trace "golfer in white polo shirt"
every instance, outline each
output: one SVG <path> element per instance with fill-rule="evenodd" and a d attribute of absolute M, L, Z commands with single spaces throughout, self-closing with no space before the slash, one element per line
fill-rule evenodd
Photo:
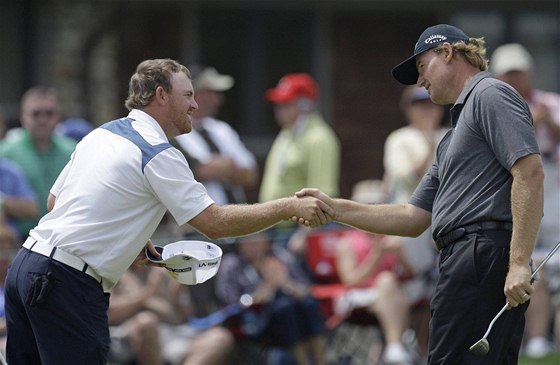
<path fill-rule="evenodd" d="M 297 215 L 305 225 L 316 226 L 327 222 L 326 214 L 333 214 L 329 206 L 314 198 L 289 197 L 261 204 L 216 206 L 201 183 L 196 182 L 182 153 L 169 144 L 169 139 L 192 130 L 192 113 L 197 106 L 188 68 L 168 58 L 141 62 L 130 81 L 128 97 L 125 104 L 130 111 L 129 116 L 105 124 L 91 132 L 78 144 L 74 153 L 52 188 L 48 203 L 50 211 L 29 234 L 28 238 L 14 260 L 6 278 L 7 358 L 9 365 L 48 364 L 52 365 L 77 364 L 106 364 L 110 341 L 107 322 L 108 292 L 132 263 L 147 263 L 144 248 L 157 255 L 150 238 L 167 209 L 180 225 L 187 223 L 211 239 L 250 234 Z"/>

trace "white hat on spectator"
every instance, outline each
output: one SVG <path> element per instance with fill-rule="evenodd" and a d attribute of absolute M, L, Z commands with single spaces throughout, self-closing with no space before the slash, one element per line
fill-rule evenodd
<path fill-rule="evenodd" d="M 202 90 L 208 90 L 222 92 L 230 89 L 234 85 L 234 80 L 232 76 L 218 73 L 216 69 L 212 67 L 204 67 L 198 73 L 197 70 L 193 70 L 193 85 L 195 89 Z"/>
<path fill-rule="evenodd" d="M 532 69 L 533 65 L 533 59 L 529 53 L 521 44 L 515 43 L 511 43 L 498 46 L 491 56 L 490 65 L 490 70 L 494 75 L 499 76 L 507 73 L 511 71 L 528 71 Z"/>
<path fill-rule="evenodd" d="M 383 184 L 383 181 L 375 179 L 368 179 L 359 181 L 353 186 L 351 200 L 353 200 L 365 204 L 380 204 L 388 202 L 388 197 Z"/>

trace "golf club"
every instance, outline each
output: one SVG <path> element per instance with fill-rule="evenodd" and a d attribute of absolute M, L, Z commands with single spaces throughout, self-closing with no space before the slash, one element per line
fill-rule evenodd
<path fill-rule="evenodd" d="M 490 323 L 488 328 L 486 332 L 483 337 L 471 346 L 469 350 L 474 354 L 479 356 L 483 356 L 487 354 L 490 349 L 490 345 L 487 338 L 494 324 L 497 320 L 509 307 L 509 303 L 506 302 L 504 306 L 499 312 L 493 319 Z M 535 276 L 542 267 L 554 254 L 560 246 L 560 240 L 531 275 L 531 281 L 535 280 Z"/>

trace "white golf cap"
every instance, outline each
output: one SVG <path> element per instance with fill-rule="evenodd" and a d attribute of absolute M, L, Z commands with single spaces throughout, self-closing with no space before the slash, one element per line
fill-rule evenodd
<path fill-rule="evenodd" d="M 222 251 L 220 247 L 210 242 L 198 241 L 179 241 L 162 246 L 155 246 L 162 257 L 155 257 L 146 250 L 146 255 L 150 261 L 157 263 L 164 264 L 167 271 L 172 278 L 180 283 L 188 285 L 194 285 L 202 283 L 213 277 L 217 272 L 221 261 Z"/>
<path fill-rule="evenodd" d="M 496 48 L 491 57 L 490 64 L 490 70 L 494 75 L 499 76 L 507 73 L 511 71 L 528 71 L 532 69 L 533 63 L 532 57 L 529 53 L 521 44 L 515 43 L 508 43 L 510 44 L 505 44 Z"/>
<path fill-rule="evenodd" d="M 194 76 L 193 83 L 194 88 L 198 90 L 202 90 L 202 89 L 221 92 L 228 90 L 233 86 L 234 80 L 232 76 L 218 73 L 216 69 L 212 67 L 207 67 L 202 69 L 198 74 Z"/>

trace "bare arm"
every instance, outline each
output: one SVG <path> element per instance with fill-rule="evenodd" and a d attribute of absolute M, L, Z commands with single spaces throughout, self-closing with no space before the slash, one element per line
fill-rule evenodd
<path fill-rule="evenodd" d="M 431 213 L 410 204 L 392 204 L 368 205 L 345 199 L 333 199 L 316 189 L 304 189 L 295 194 L 300 197 L 305 196 L 313 196 L 322 200 L 332 207 L 335 213 L 331 217 L 333 220 L 370 232 L 388 235 L 405 236 L 416 237 L 425 231 L 431 224 Z"/>
<path fill-rule="evenodd" d="M 223 182 L 236 184 L 246 188 L 252 188 L 258 183 L 258 173 L 256 169 L 249 169 L 238 166 L 232 159 L 218 155 L 214 155 L 207 163 L 197 165 L 195 169 L 195 175 L 199 181 L 218 180 Z"/>
<path fill-rule="evenodd" d="M 504 291 L 509 303 L 514 307 L 525 301 L 522 297 L 526 292 L 530 294 L 534 291 L 530 283 L 531 272 L 529 264 L 539 228 L 543 210 L 543 181 L 544 177 L 540 155 L 534 154 L 519 159 L 513 166 L 511 172 L 513 179 L 511 193 L 513 224 L 513 232 L 510 247 L 510 265 L 506 280 Z"/>
<path fill-rule="evenodd" d="M 540 125 L 544 125 L 548 131 L 549 135 L 556 145 L 560 144 L 560 124 L 558 124 L 558 121 L 553 118 L 547 106 L 543 104 L 538 104 L 532 108 L 532 113 L 535 127 L 538 127 Z M 555 110 L 558 112 L 558 109 Z"/>
<path fill-rule="evenodd" d="M 32 199 L 26 199 L 10 197 L 5 195 L 4 194 L 3 199 L 4 209 L 6 214 L 12 217 L 17 218 L 28 218 L 35 217 L 38 213 L 38 207 L 36 202 Z"/>
<path fill-rule="evenodd" d="M 310 197 L 303 199 L 289 197 L 263 203 L 248 205 L 244 204 L 219 206 L 213 204 L 189 222 L 191 226 L 211 239 L 240 236 L 260 231 L 269 227 L 283 220 L 290 219 L 293 215 L 303 218 L 310 226 L 315 227 L 328 222 L 327 215 L 332 215 L 333 211 L 329 206 L 320 200 Z"/>
<path fill-rule="evenodd" d="M 233 183 L 243 186 L 245 188 L 252 188 L 256 186 L 258 182 L 259 175 L 257 169 L 251 169 L 236 167 L 235 172 L 232 177 Z"/>
<path fill-rule="evenodd" d="M 371 250 L 363 261 L 359 263 L 351 246 L 347 240 L 349 238 L 342 238 L 336 246 L 336 267 L 341 280 L 345 285 L 352 286 L 364 284 L 378 264 L 382 254 L 379 250 L 375 248 Z"/>
<path fill-rule="evenodd" d="M 47 206 L 49 213 L 53 209 L 55 204 L 56 198 L 52 193 L 49 193 L 47 201 Z"/>
<path fill-rule="evenodd" d="M 108 320 L 111 325 L 120 324 L 133 315 L 138 313 L 142 310 L 146 308 L 146 304 L 157 292 L 163 281 L 165 274 L 164 269 L 153 269 L 149 276 L 147 283 L 144 285 L 140 285 L 133 280 L 131 284 L 130 276 L 123 276 L 118 285 L 132 285 L 133 290 L 119 291 L 119 287 L 115 287 L 110 297 L 110 302 L 108 310 Z"/>

